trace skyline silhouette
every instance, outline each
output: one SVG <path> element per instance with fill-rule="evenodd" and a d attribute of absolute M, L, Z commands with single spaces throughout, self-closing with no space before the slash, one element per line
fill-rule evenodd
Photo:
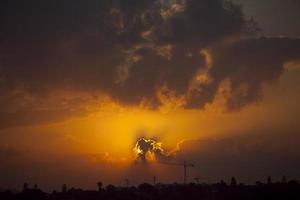
<path fill-rule="evenodd" d="M 66 184 L 63 184 L 61 191 L 44 192 L 35 185 L 34 188 L 29 188 L 28 183 L 24 183 L 22 192 L 13 192 L 8 190 L 4 191 L 0 191 L 0 198 L 4 200 L 19 199 L 29 199 L 33 200 L 50 199 L 99 199 L 177 199 L 229 199 L 295 199 L 299 198 L 300 192 L 299 193 L 300 183 L 294 180 L 287 181 L 285 177 L 283 177 L 281 182 L 276 182 L 272 183 L 268 182 L 265 183 L 258 181 L 254 184 L 250 185 L 246 185 L 242 183 L 238 183 L 233 176 L 230 184 L 228 184 L 222 180 L 220 182 L 213 184 L 198 183 L 180 184 L 176 183 L 170 184 L 166 184 L 158 183 L 153 185 L 148 183 L 144 183 L 137 186 L 119 186 L 107 185 L 105 188 L 101 182 L 97 182 L 98 190 L 84 190 L 72 187 L 68 188 Z"/>

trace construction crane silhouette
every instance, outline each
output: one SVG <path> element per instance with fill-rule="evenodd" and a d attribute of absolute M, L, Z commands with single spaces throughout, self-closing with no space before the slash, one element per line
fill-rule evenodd
<path fill-rule="evenodd" d="M 162 164 L 171 165 L 183 166 L 183 183 L 186 184 L 187 178 L 187 169 L 190 167 L 194 167 L 194 164 L 186 162 L 185 160 L 183 163 L 166 162 L 162 162 Z"/>

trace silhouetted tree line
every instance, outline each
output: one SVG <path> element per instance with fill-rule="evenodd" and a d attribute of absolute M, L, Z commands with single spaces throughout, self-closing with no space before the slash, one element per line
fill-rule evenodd
<path fill-rule="evenodd" d="M 193 183 L 187 184 L 159 184 L 152 185 L 148 183 L 144 183 L 136 187 L 118 187 L 111 185 L 109 185 L 104 188 L 101 182 L 97 182 L 98 190 L 96 191 L 92 191 L 72 188 L 68 189 L 66 184 L 64 183 L 60 192 L 53 191 L 52 193 L 47 193 L 40 190 L 36 184 L 30 189 L 28 183 L 24 183 L 22 192 L 16 193 L 8 191 L 0 192 L 0 200 L 17 200 L 21 199 L 28 200 L 182 200 L 180 199 L 189 200 L 191 199 L 204 200 L 263 200 L 267 199 L 274 200 L 281 199 L 279 200 L 300 199 L 300 184 L 296 180 L 287 181 L 286 177 L 282 178 L 281 182 L 274 182 L 273 184 L 271 177 L 268 176 L 267 183 L 263 183 L 258 180 L 255 185 L 246 185 L 242 183 L 237 183 L 236 179 L 232 177 L 230 184 L 225 183 L 223 180 L 215 184 L 197 184 Z"/>

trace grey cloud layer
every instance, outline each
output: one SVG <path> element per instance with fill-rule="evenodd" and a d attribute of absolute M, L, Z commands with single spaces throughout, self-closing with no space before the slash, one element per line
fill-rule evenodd
<path fill-rule="evenodd" d="M 275 179 L 279 180 L 284 175 L 289 177 L 298 179 L 300 175 L 298 171 L 296 170 L 300 164 L 299 162 L 298 147 L 294 139 L 289 140 L 286 136 L 282 137 L 285 134 L 274 131 L 269 133 L 271 134 L 282 135 L 278 137 L 280 141 L 276 141 L 276 139 L 268 136 L 260 136 L 253 138 L 253 133 L 243 138 L 239 137 L 235 137 L 220 139 L 207 139 L 191 140 L 185 141 L 179 145 L 180 149 L 177 153 L 177 159 L 182 160 L 188 160 L 195 163 L 196 168 L 208 177 L 210 181 L 216 181 L 222 178 L 227 178 L 233 175 L 237 177 L 242 182 L 253 183 L 258 180 L 266 180 L 267 176 L 271 176 Z"/>
<path fill-rule="evenodd" d="M 72 89 L 103 93 L 107 94 L 120 103 L 127 105 L 137 105 L 146 100 L 154 109 L 163 104 L 157 95 L 157 91 L 164 86 L 178 97 L 186 97 L 185 108 L 201 109 L 206 104 L 212 102 L 221 82 L 226 79 L 231 79 L 233 95 L 228 101 L 228 106 L 230 110 L 239 108 L 256 100 L 260 92 L 260 87 L 263 82 L 277 79 L 281 72 L 283 63 L 287 61 L 300 58 L 299 39 L 279 38 L 271 38 L 251 39 L 258 26 L 252 21 L 246 20 L 240 7 L 228 1 L 218 0 L 105 0 L 80 1 L 57 0 L 47 1 L 29 0 L 22 3 L 15 1 L 1 1 L 0 6 L 1 19 L 0 48 L 0 72 L 1 108 L 11 103 L 7 101 L 6 95 L 17 88 L 22 88 L 38 99 L 48 98 L 48 92 L 55 89 Z M 207 69 L 206 59 L 199 52 L 204 49 L 210 49 L 214 60 L 212 68 L 207 72 L 212 80 L 209 84 L 198 84 L 196 88 L 190 86 L 199 71 Z M 241 95 L 237 88 L 243 83 L 247 85 L 247 91 Z M 6 112 L 2 111 L 4 117 Z"/>

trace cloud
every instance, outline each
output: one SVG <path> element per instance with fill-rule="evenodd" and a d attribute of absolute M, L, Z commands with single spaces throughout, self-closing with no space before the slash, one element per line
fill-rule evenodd
<path fill-rule="evenodd" d="M 142 138 L 136 142 L 135 148 L 134 146 L 134 151 L 136 155 L 136 159 L 135 161 L 138 165 L 138 163 L 147 164 L 148 161 L 150 161 L 154 160 L 158 162 L 170 162 L 168 161 L 172 160 L 172 156 L 167 154 L 162 147 L 162 144 L 152 139 L 148 139 Z"/>
<path fill-rule="evenodd" d="M 276 80 L 281 74 L 284 63 L 299 58 L 299 38 L 251 38 L 257 29 L 255 23 L 245 18 L 241 7 L 229 1 L 215 0 L 114 0 L 94 0 L 87 2 L 78 0 L 70 2 L 66 0 L 41 2 L 36 0 L 29 0 L 21 4 L 15 1 L 1 1 L 0 5 L 2 14 L 0 40 L 0 76 L 1 116 L 15 118 L 15 122 L 4 127 L 23 125 L 22 121 L 27 118 L 26 124 L 35 124 L 41 121 L 28 116 L 37 115 L 54 116 L 44 120 L 59 120 L 64 112 L 66 117 L 77 114 L 69 110 L 74 110 L 75 104 L 70 103 L 67 109 L 60 107 L 49 114 L 42 112 L 31 113 L 37 106 L 24 110 L 8 111 L 4 108 L 11 104 L 10 98 L 14 90 L 23 90 L 39 102 L 52 98 L 51 94 L 57 90 L 85 92 L 102 97 L 107 95 L 114 101 L 126 106 L 138 106 L 142 104 L 149 108 L 155 109 L 173 102 L 188 109 L 202 109 L 208 104 L 212 103 L 222 82 L 229 80 L 230 84 L 227 101 L 228 110 L 236 110 L 259 99 L 260 87 L 264 82 Z M 17 97 L 19 100 L 26 99 L 27 95 Z M 212 63 L 208 62 L 208 54 L 212 59 Z M 20 107 L 16 103 L 15 108 Z"/>
<path fill-rule="evenodd" d="M 291 141 L 283 136 L 280 140 L 268 137 L 274 134 L 274 130 L 270 135 L 264 136 L 260 136 L 253 138 L 253 134 L 242 137 L 236 137 L 234 136 L 226 138 L 188 140 L 181 142 L 178 146 L 178 150 L 176 153 L 176 158 L 180 160 L 187 160 L 194 163 L 197 170 L 201 171 L 201 173 L 210 178 L 210 181 L 216 181 L 222 178 L 228 178 L 234 175 L 242 182 L 253 183 L 257 180 L 266 180 L 268 175 L 278 178 L 283 175 L 287 175 L 291 178 L 295 178 L 299 177 L 299 173 L 295 170 L 295 166 L 300 166 L 299 157 L 296 145 Z"/>
<path fill-rule="evenodd" d="M 35 124 L 45 124 L 49 123 L 56 122 L 67 119 L 71 117 L 76 117 L 85 116 L 92 112 L 96 112 L 101 105 L 101 103 L 106 104 L 106 98 L 90 93 L 71 91 L 67 92 L 63 91 L 58 91 L 52 92 L 46 95 L 38 96 L 38 97 L 20 88 L 15 90 L 10 91 L 6 96 L 4 95 L 0 97 L 0 118 L 1 122 L 0 125 L 0 129 L 8 128 L 18 126 L 25 126 Z"/>
<path fill-rule="evenodd" d="M 244 39 L 233 42 L 218 45 L 212 48 L 213 64 L 209 72 L 213 80 L 212 84 L 207 85 L 199 91 L 194 92 L 190 100 L 191 104 L 186 104 L 190 107 L 202 107 L 209 102 L 212 102 L 220 87 L 224 86 L 224 81 L 228 81 L 230 85 L 227 85 L 226 106 L 228 110 L 237 110 L 250 103 L 259 100 L 261 96 L 261 89 L 263 84 L 277 81 L 284 71 L 284 65 L 290 61 L 300 60 L 300 42 L 299 38 L 293 38 L 279 37 L 271 38 L 262 37 L 260 38 L 252 38 Z"/>
<path fill-rule="evenodd" d="M 0 159 L 3 163 L 4 160 L 7 160 L 13 157 L 19 156 L 21 153 L 21 152 L 17 150 L 10 147 L 0 147 Z"/>
<path fill-rule="evenodd" d="M 218 53 L 215 53 L 216 59 L 215 67 L 212 70 L 212 75 L 217 80 L 221 80 L 227 78 L 231 80 L 232 97 L 228 98 L 227 107 L 230 109 L 237 109 L 257 100 L 260 96 L 261 89 L 263 84 L 268 82 L 277 81 L 284 71 L 284 64 L 290 61 L 300 59 L 300 40 L 297 38 L 263 38 L 242 40 L 232 45 L 227 46 Z"/>

